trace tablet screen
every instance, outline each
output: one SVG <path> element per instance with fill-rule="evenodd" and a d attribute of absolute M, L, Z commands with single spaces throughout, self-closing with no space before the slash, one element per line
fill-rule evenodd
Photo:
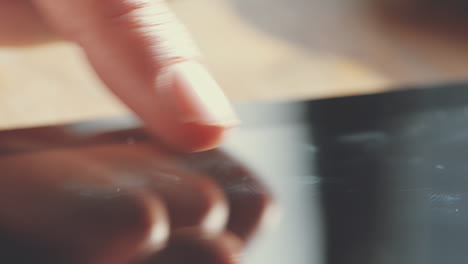
<path fill-rule="evenodd" d="M 270 183 L 281 204 L 283 218 L 278 230 L 267 235 L 268 239 L 258 246 L 261 250 L 254 252 L 250 263 L 325 263 L 330 264 L 443 263 L 462 263 L 468 261 L 466 246 L 468 242 L 468 90 L 462 85 L 449 87 L 417 90 L 327 100 L 297 104 L 271 105 L 262 109 L 262 115 L 230 143 L 229 147 L 247 163 L 261 171 L 265 181 Z M 254 112 L 258 106 L 254 106 L 249 112 Z"/>

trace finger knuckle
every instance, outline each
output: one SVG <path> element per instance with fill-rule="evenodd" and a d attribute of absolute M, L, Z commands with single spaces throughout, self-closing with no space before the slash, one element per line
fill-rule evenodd
<path fill-rule="evenodd" d="M 167 227 L 167 223 L 165 213 L 161 204 L 150 195 L 134 192 L 129 192 L 119 191 L 118 194 L 100 193 L 99 196 L 89 200 L 82 206 L 81 213 L 86 215 L 81 223 L 86 222 L 86 240 L 96 244 L 96 248 L 100 248 L 101 256 L 110 256 L 129 257 L 147 250 L 157 250 L 165 241 L 167 237 L 166 231 Z"/>
<path fill-rule="evenodd" d="M 195 190 L 197 190 L 199 197 L 201 206 L 198 209 L 198 213 L 201 217 L 200 218 L 200 222 L 203 228 L 207 230 L 216 229 L 214 230 L 221 229 L 227 220 L 228 214 L 228 210 L 227 203 L 223 194 L 218 186 L 213 182 L 206 178 L 202 178 L 194 186 Z"/>

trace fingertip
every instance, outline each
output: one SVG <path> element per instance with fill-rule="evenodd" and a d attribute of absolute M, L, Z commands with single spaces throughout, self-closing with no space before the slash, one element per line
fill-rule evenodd
<path fill-rule="evenodd" d="M 184 129 L 184 133 L 186 133 L 183 138 L 182 143 L 185 151 L 194 152 L 204 151 L 212 149 L 218 147 L 223 141 L 231 128 L 229 127 L 214 125 L 207 125 L 199 123 L 188 123 L 183 125 Z"/>
<path fill-rule="evenodd" d="M 168 111 L 180 122 L 188 123 L 191 122 L 206 125 L 221 126 L 225 127 L 234 125 L 239 122 L 230 102 L 220 86 L 206 67 L 196 60 L 187 60 L 189 61 L 177 62 L 161 69 L 158 73 L 156 80 L 155 87 L 157 95 L 161 99 L 159 103 Z"/>
<path fill-rule="evenodd" d="M 155 84 L 157 112 L 156 114 L 161 116 L 160 120 L 164 120 L 167 124 L 165 133 L 168 135 L 169 141 L 180 150 L 188 152 L 194 152 L 203 151 L 215 148 L 221 143 L 225 136 L 227 131 L 234 127 L 238 126 L 240 122 L 230 102 L 219 85 L 201 62 L 194 60 L 178 62 L 165 67 L 159 72 Z"/>
<path fill-rule="evenodd" d="M 160 139 L 169 147 L 177 151 L 190 153 L 191 152 L 199 152 L 213 149 L 219 146 L 227 136 L 232 128 L 223 126 L 212 125 L 208 125 L 197 123 L 178 123 L 176 120 L 170 119 L 165 122 L 166 124 L 159 123 L 153 124 L 148 126 L 151 134 Z"/>

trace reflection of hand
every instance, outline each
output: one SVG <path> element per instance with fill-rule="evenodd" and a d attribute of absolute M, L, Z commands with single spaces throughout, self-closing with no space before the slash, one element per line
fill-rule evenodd
<path fill-rule="evenodd" d="M 220 88 L 202 65 L 202 58 L 183 27 L 169 10 L 164 0 L 0 0 L 0 45 L 17 45 L 39 41 L 46 41 L 59 36 L 73 41 L 82 47 L 95 71 L 107 86 L 144 121 L 149 130 L 169 144 L 187 151 L 208 149 L 218 145 L 226 129 L 236 124 L 237 120 L 228 102 Z"/>
<path fill-rule="evenodd" d="M 135 143 L 130 145 L 111 144 L 99 146 L 62 149 L 0 157 L 1 176 L 0 181 L 0 239 L 0 245 L 7 254 L 0 253 L 0 263 L 49 263 L 94 264 L 133 263 L 137 264 L 214 263 L 235 263 L 245 244 L 263 221 L 264 214 L 271 205 L 271 198 L 268 192 L 252 175 L 248 170 L 218 151 L 190 155 L 183 157 L 166 154 L 150 144 Z"/>

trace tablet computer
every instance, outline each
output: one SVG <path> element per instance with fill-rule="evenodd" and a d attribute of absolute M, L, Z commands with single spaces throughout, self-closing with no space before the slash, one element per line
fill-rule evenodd
<path fill-rule="evenodd" d="M 468 88 L 464 83 L 378 94 L 312 101 L 242 104 L 236 106 L 243 122 L 240 129 L 234 131 L 220 149 L 204 153 L 182 155 L 188 169 L 215 171 L 221 177 L 227 177 L 223 187 L 230 194 L 231 204 L 235 199 L 242 200 L 234 210 L 242 211 L 250 206 L 265 213 L 274 199 L 280 221 L 259 233 L 248 248 L 244 263 L 255 264 L 269 263 L 320 264 L 382 264 L 393 263 L 408 264 L 465 263 L 468 259 Z M 61 126 L 24 129 L 0 132 L 0 160 L 33 152 L 37 155 L 59 149 L 76 149 L 109 144 L 129 145 L 151 141 L 134 118 L 108 119 Z M 14 251 L 7 239 L 3 244 L 5 250 Z M 273 214 L 267 214 L 266 218 L 277 219 Z"/>

